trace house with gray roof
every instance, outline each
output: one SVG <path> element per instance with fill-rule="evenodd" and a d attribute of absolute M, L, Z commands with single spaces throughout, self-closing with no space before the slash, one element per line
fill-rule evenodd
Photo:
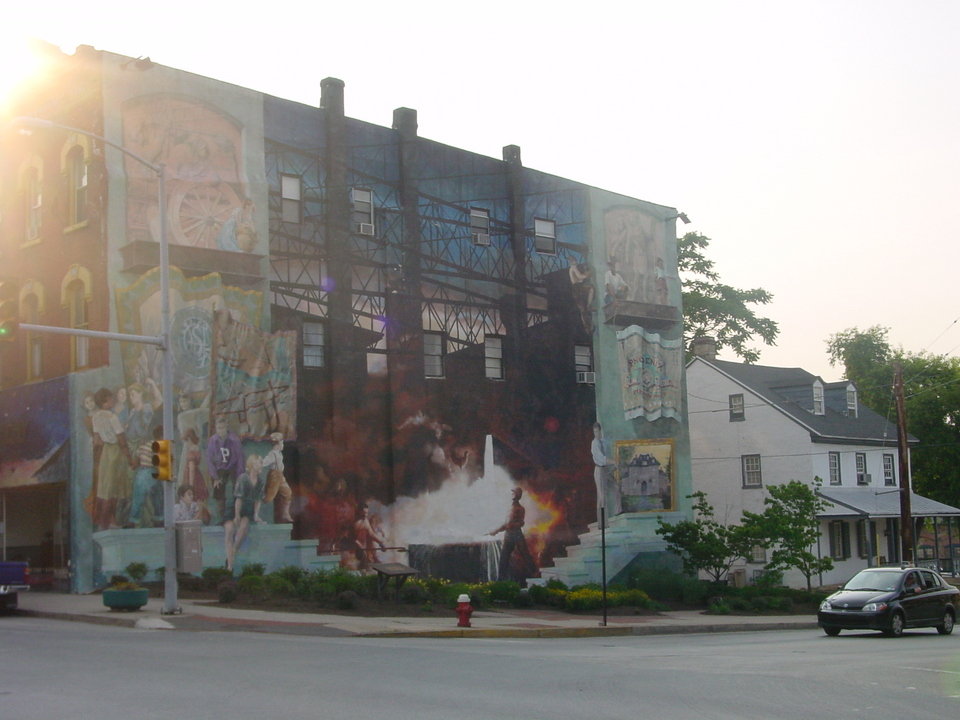
<path fill-rule="evenodd" d="M 835 568 L 819 577 L 820 584 L 841 583 L 863 567 L 900 563 L 900 474 L 896 423 L 860 403 L 856 386 L 850 381 L 829 382 L 800 368 L 781 368 L 717 360 L 709 351 L 692 359 L 687 366 L 687 389 L 693 488 L 705 492 L 720 523 L 738 523 L 744 511 L 763 512 L 767 486 L 797 480 L 813 485 L 817 477 L 822 482 L 818 491 L 828 505 L 820 516 L 821 536 L 812 553 L 832 556 Z M 949 570 L 960 566 L 960 557 L 955 557 L 960 543 L 960 510 L 910 492 L 912 515 L 916 524 L 914 536 L 927 538 L 913 553 L 918 561 Z M 752 557 L 734 567 L 730 574 L 736 583 L 757 579 L 767 559 L 763 548 L 757 548 Z M 787 571 L 784 581 L 791 586 L 805 587 L 805 580 L 799 572 Z M 907 443 L 910 448 L 920 441 L 910 436 Z"/>

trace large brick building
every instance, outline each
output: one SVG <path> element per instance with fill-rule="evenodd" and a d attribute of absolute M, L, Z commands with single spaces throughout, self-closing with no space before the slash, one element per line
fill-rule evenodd
<path fill-rule="evenodd" d="M 516 145 L 494 159 L 418 137 L 416 111 L 396 109 L 391 128 L 346 117 L 342 81 L 323 80 L 319 107 L 307 106 L 163 66 L 82 47 L 73 56 L 55 54 L 61 71 L 20 99 L 16 114 L 50 122 L 51 128 L 20 120 L 5 125 L 0 173 L 0 243 L 6 287 L 17 296 L 22 322 L 148 336 L 160 333 L 159 241 L 164 213 L 170 247 L 177 485 L 191 487 L 203 527 L 205 566 L 223 565 L 247 516 L 250 531 L 236 547 L 236 564 L 366 567 L 384 546 L 408 548 L 407 562 L 430 574 L 466 578 L 554 576 L 573 582 L 597 578 L 595 474 L 610 485 L 609 575 L 630 563 L 663 560 L 655 519 L 683 515 L 691 479 L 683 391 L 680 290 L 676 267 L 675 210 L 525 168 Z M 89 590 L 133 560 L 163 565 L 160 496 L 143 468 L 145 449 L 160 422 L 161 351 L 154 345 L 23 330 L 0 349 L 0 404 L 5 424 L 0 471 L 7 551 L 62 570 L 70 563 L 73 590 Z M 514 487 L 523 489 L 525 552 L 500 561 L 501 549 L 517 545 L 517 532 L 489 535 L 507 517 Z M 637 465 L 656 468 L 656 491 L 618 492 L 616 469 Z M 233 494 L 218 498 L 220 481 L 247 488 L 251 507 L 233 519 Z M 607 467 L 596 472 L 591 450 L 594 422 L 601 423 Z M 267 485 L 267 492 L 243 484 L 242 473 Z M 161 198 L 154 166 L 163 170 L 165 189 Z"/>

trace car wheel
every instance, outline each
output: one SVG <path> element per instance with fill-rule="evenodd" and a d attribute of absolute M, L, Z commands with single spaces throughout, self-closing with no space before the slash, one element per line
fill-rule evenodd
<path fill-rule="evenodd" d="M 833 637 L 837 636 L 841 633 L 841 628 L 831 627 L 824 627 L 823 630 L 826 635 Z"/>
<path fill-rule="evenodd" d="M 952 633 L 955 622 L 954 616 L 952 611 L 948 609 L 945 611 L 942 623 L 937 626 L 937 631 L 942 635 L 948 635 Z"/>
<path fill-rule="evenodd" d="M 904 617 L 902 613 L 897 611 L 892 614 L 890 621 L 890 625 L 884 632 L 887 636 L 894 637 L 899 637 L 903 634 L 904 626 Z"/>

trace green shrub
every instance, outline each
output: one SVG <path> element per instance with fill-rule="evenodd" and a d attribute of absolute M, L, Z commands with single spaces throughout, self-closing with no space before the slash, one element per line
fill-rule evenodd
<path fill-rule="evenodd" d="M 720 600 L 710 604 L 706 611 L 709 614 L 723 615 L 730 614 L 732 608 L 722 600 Z"/>
<path fill-rule="evenodd" d="M 239 591 L 245 595 L 254 602 L 258 602 L 264 599 L 267 593 L 266 586 L 266 582 L 264 576 L 256 574 L 242 574 L 237 583 Z"/>
<path fill-rule="evenodd" d="M 533 606 L 534 602 L 529 592 L 525 589 L 522 589 L 516 596 L 513 601 L 513 606 L 517 608 L 528 608 Z"/>
<path fill-rule="evenodd" d="M 278 574 L 271 574 L 265 577 L 265 589 L 270 596 L 278 598 L 290 598 L 296 596 L 296 586 L 288 578 Z"/>
<path fill-rule="evenodd" d="M 239 592 L 237 582 L 232 580 L 224 580 L 217 586 L 218 600 L 221 603 L 228 604 L 233 602 L 238 598 Z"/>
<path fill-rule="evenodd" d="M 206 588 L 218 588 L 221 582 L 232 579 L 232 572 L 222 567 L 211 567 L 203 569 L 201 576 Z"/>
<path fill-rule="evenodd" d="M 134 583 L 140 583 L 147 574 L 148 572 L 148 568 L 146 564 L 142 562 L 130 562 L 125 568 L 127 575 L 131 578 Z"/>
<path fill-rule="evenodd" d="M 628 606 L 644 608 L 650 608 L 652 604 L 651 598 L 644 591 L 637 589 L 630 589 L 626 590 L 618 590 L 613 593 L 613 603 L 608 599 L 608 603 L 614 606 Z"/>
<path fill-rule="evenodd" d="M 358 603 L 358 594 L 352 590 L 346 590 L 337 594 L 336 599 L 337 608 L 341 610 L 351 610 L 356 608 Z"/>
<path fill-rule="evenodd" d="M 262 563 L 253 563 L 251 564 L 245 565 L 241 571 L 241 577 L 252 576 L 263 576 L 265 572 L 265 565 Z"/>
<path fill-rule="evenodd" d="M 400 588 L 400 601 L 406 604 L 421 604 L 429 599 L 427 591 L 423 585 L 416 581 L 408 581 Z"/>
<path fill-rule="evenodd" d="M 717 604 L 717 603 L 726 605 L 728 609 L 728 614 L 731 610 L 738 612 L 747 612 L 751 610 L 752 606 L 750 599 L 735 596 L 726 598 L 726 600 L 721 599 L 717 599 L 716 603 L 711 604 Z"/>
<path fill-rule="evenodd" d="M 295 586 L 302 578 L 308 574 L 306 570 L 297 566 L 285 566 L 270 574 L 271 575 L 283 577 L 293 585 Z"/>
<path fill-rule="evenodd" d="M 491 603 L 495 603 L 499 602 L 504 603 L 513 604 L 521 589 L 519 583 L 512 581 L 496 581 L 485 584 L 488 590 L 488 595 Z"/>
<path fill-rule="evenodd" d="M 587 587 L 583 587 L 575 590 L 569 591 L 566 595 L 564 607 L 571 612 L 583 612 L 592 611 L 602 607 L 603 599 L 601 591 L 594 588 Z"/>

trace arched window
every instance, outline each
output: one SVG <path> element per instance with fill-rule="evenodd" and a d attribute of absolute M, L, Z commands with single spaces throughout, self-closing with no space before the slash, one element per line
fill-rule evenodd
<path fill-rule="evenodd" d="M 76 225 L 87 221 L 87 190 L 88 182 L 87 165 L 83 147 L 75 146 L 67 153 L 66 164 L 69 208 L 68 225 Z"/>
<path fill-rule="evenodd" d="M 73 329 L 89 330 L 89 304 L 91 300 L 92 286 L 91 274 L 87 268 L 75 264 L 71 266 L 61 282 L 61 304 L 66 312 L 66 324 Z M 90 366 L 90 339 L 85 336 L 70 336 L 71 358 L 71 370 L 79 370 Z"/>
<path fill-rule="evenodd" d="M 88 313 L 86 289 L 82 281 L 76 280 L 69 284 L 67 291 L 70 327 L 77 329 L 88 329 Z M 89 338 L 84 336 L 71 336 L 72 343 L 71 362 L 71 368 L 75 370 L 89 367 Z"/>

